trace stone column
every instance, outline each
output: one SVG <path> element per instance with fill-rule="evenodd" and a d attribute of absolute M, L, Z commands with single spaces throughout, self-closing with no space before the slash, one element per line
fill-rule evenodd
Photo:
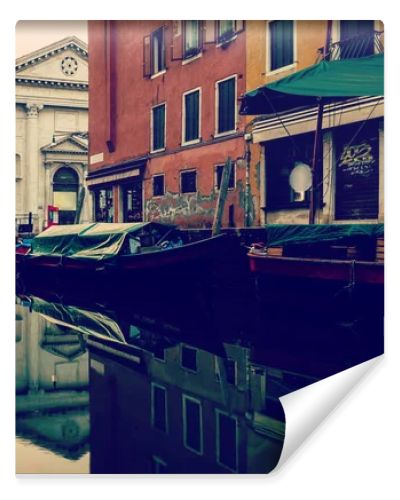
<path fill-rule="evenodd" d="M 26 204 L 27 212 L 32 212 L 34 220 L 38 221 L 38 205 L 40 204 L 39 195 L 39 133 L 38 120 L 39 112 L 43 109 L 43 105 L 40 105 L 32 103 L 26 103 L 27 114 L 26 135 L 26 165 L 28 174 L 27 177 Z M 36 228 L 36 230 L 40 229 L 42 228 Z"/>

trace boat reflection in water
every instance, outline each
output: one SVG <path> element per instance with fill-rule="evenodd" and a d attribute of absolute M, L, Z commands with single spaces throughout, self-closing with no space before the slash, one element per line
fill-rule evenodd
<path fill-rule="evenodd" d="M 18 300 L 17 355 L 17 433 L 71 460 L 79 458 L 88 448 L 90 415 L 90 473 L 264 473 L 273 469 L 279 460 L 285 435 L 285 418 L 279 397 L 380 354 L 380 332 L 359 331 L 360 322 L 325 321 L 325 328 L 310 315 L 291 317 L 255 314 L 242 300 L 216 303 L 216 314 L 203 315 L 199 303 L 178 310 L 171 307 L 156 310 L 153 304 L 123 303 L 102 306 L 80 302 L 77 307 L 65 298 L 56 302 L 30 295 Z"/>

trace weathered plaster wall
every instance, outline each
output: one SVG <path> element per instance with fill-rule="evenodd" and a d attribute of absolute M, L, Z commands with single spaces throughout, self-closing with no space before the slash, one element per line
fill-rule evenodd
<path fill-rule="evenodd" d="M 147 21 L 116 21 L 116 78 L 114 82 L 116 95 L 115 116 L 116 129 L 115 152 L 109 152 L 106 145 L 108 137 L 107 110 L 107 80 L 105 42 L 105 27 L 102 21 L 89 22 L 89 36 L 90 58 L 89 65 L 91 90 L 89 95 L 90 115 L 89 119 L 90 141 L 90 156 L 103 153 L 103 160 L 89 165 L 90 172 L 148 154 L 150 150 L 150 119 L 152 106 L 166 102 L 166 151 L 160 154 L 151 155 L 144 173 L 144 198 L 145 218 L 149 220 L 156 219 L 175 222 L 184 226 L 199 227 L 208 227 L 212 222 L 217 193 L 214 187 L 214 173 L 216 165 L 224 164 L 229 155 L 234 160 L 244 155 L 244 142 L 242 137 L 234 136 L 218 142 L 215 138 L 215 87 L 217 81 L 232 76 L 237 75 L 237 97 L 245 92 L 245 32 L 238 34 L 236 39 L 225 49 L 212 44 L 205 45 L 202 55 L 189 63 L 171 60 L 171 45 L 182 43 L 173 38 L 173 22 Z M 194 147 L 182 147 L 182 96 L 185 91 L 201 87 L 201 145 Z M 143 39 L 162 24 L 166 24 L 166 72 L 154 78 L 143 78 Z M 234 205 L 235 225 L 244 225 L 244 206 L 242 193 L 245 185 L 245 167 L 236 166 L 236 189 L 228 194 L 223 224 L 227 226 L 229 219 L 229 205 Z M 186 169 L 197 169 L 197 193 L 180 195 L 180 172 Z M 152 175 L 165 173 L 165 196 L 152 198 Z M 237 115 L 236 132 L 243 131 L 245 119 Z"/>

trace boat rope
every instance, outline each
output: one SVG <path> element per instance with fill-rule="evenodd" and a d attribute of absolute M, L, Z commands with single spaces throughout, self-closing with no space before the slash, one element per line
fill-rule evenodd
<path fill-rule="evenodd" d="M 287 135 L 290 139 L 294 148 L 295 151 L 301 155 L 302 155 L 302 151 L 300 151 L 293 137 L 290 133 L 288 129 L 282 119 L 280 115 L 276 110 L 272 102 L 265 93 L 262 94 L 267 101 L 273 112 L 280 122 L 285 131 Z"/>
<path fill-rule="evenodd" d="M 350 263 L 350 267 L 349 280 L 347 284 L 337 292 L 334 296 L 335 298 L 342 294 L 343 292 L 348 291 L 352 293 L 355 287 L 356 282 L 355 277 L 355 265 L 356 261 L 353 259 Z"/>

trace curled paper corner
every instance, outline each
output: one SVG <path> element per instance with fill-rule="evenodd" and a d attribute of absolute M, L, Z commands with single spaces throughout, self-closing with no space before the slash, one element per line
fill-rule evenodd
<path fill-rule="evenodd" d="M 363 377 L 383 359 L 383 354 L 372 359 L 336 374 L 327 378 L 279 398 L 285 413 L 286 426 L 284 442 L 280 458 L 273 472 L 277 472 L 297 450 L 307 438 L 325 419 L 358 383 Z"/>

